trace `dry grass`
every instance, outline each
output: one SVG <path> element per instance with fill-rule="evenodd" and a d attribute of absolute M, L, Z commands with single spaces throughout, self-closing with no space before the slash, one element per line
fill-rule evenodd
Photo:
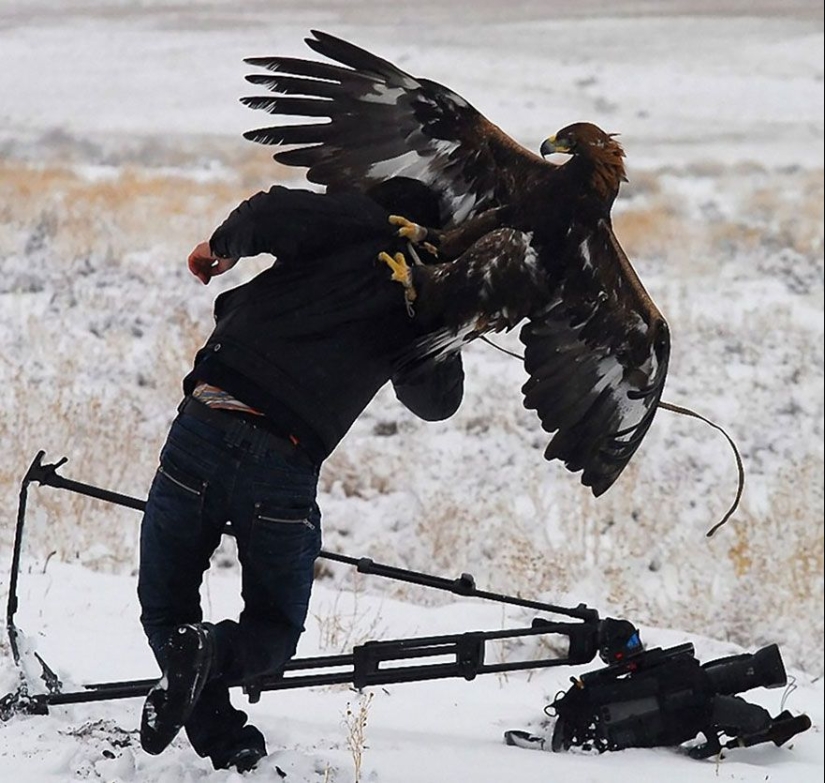
<path fill-rule="evenodd" d="M 354 783 L 361 783 L 362 779 L 363 758 L 367 748 L 367 739 L 366 730 L 370 708 L 374 694 L 370 692 L 359 694 L 358 704 L 354 706 L 347 704 L 344 717 L 344 724 L 347 730 L 347 745 L 352 757 L 354 773 Z"/>
<path fill-rule="evenodd" d="M 698 197 L 680 187 L 668 188 L 665 183 L 672 179 L 673 172 L 662 172 L 657 176 L 649 172 L 633 177 L 632 197 L 625 203 L 620 196 L 614 221 L 616 233 L 631 258 L 657 259 L 667 263 L 680 262 L 679 275 L 694 275 L 710 273 L 735 252 L 746 253 L 767 247 L 775 251 L 790 250 L 805 256 L 821 256 L 823 251 L 823 171 L 787 171 L 767 173 L 754 167 L 725 169 L 715 166 L 691 172 L 695 176 L 713 181 L 712 193 L 725 194 L 723 199 L 713 195 Z"/>
<path fill-rule="evenodd" d="M 614 230 L 628 253 L 632 256 L 642 253 L 649 257 L 658 258 L 667 257 L 672 247 L 677 243 L 682 244 L 692 239 L 690 228 L 672 204 L 657 201 L 654 205 L 626 209 L 614 217 Z"/>
<path fill-rule="evenodd" d="M 0 482 L 5 500 L 2 515 L 11 520 L 15 488 L 35 452 L 44 448 L 47 463 L 62 456 L 49 449 L 64 449 L 71 460 L 63 474 L 142 497 L 148 487 L 164 427 L 152 421 L 161 405 L 171 413 L 179 393 L 180 380 L 204 334 L 208 308 L 195 309 L 157 290 L 157 279 L 170 274 L 169 251 L 155 249 L 178 237 L 175 263 L 181 265 L 187 251 L 242 195 L 239 183 L 202 183 L 182 175 L 131 169 L 106 171 L 95 176 L 68 167 L 40 168 L 12 161 L 0 165 L 0 201 L 3 205 L 0 250 L 2 300 L 6 303 L 7 347 L 1 361 L 6 392 L 0 431 L 5 457 L 0 465 Z M 46 490 L 37 494 L 41 524 L 30 525 L 27 551 L 41 559 L 55 551 L 60 558 L 115 568 L 134 561 L 137 519 L 134 511 L 123 511 L 77 495 Z M 2 524 L 4 543 L 8 543 L 13 525 Z M 132 297 L 123 296 L 127 279 Z M 151 328 L 157 318 L 164 328 Z"/>
<path fill-rule="evenodd" d="M 346 593 L 337 592 L 331 605 L 318 607 L 318 611 L 313 615 L 318 625 L 319 635 L 319 646 L 321 650 L 333 653 L 343 653 L 351 651 L 354 647 L 381 637 L 383 633 L 383 624 L 380 609 L 363 608 L 361 604 L 362 590 L 362 578 L 357 578 L 354 589 Z"/>
<path fill-rule="evenodd" d="M 151 247 L 194 226 L 210 224 L 207 216 L 229 208 L 251 193 L 245 176 L 231 182 L 216 180 L 201 182 L 190 177 L 128 167 L 85 172 L 70 167 L 38 168 L 12 161 L 0 165 L 0 202 L 4 204 L 0 217 L 5 227 L 0 253 L 7 255 L 20 251 L 18 231 L 29 231 L 27 242 L 53 240 L 57 251 L 67 258 L 96 254 L 102 247 L 120 255 L 139 246 Z"/>

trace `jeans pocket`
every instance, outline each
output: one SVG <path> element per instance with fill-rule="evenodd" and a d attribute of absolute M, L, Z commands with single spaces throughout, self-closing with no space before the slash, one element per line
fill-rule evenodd
<path fill-rule="evenodd" d="M 265 504 L 259 502 L 255 504 L 254 523 L 275 526 L 285 526 L 282 532 L 288 531 L 290 526 L 294 525 L 303 526 L 311 530 L 317 529 L 315 523 L 310 519 L 311 507 L 285 508 L 277 506 L 267 508 Z"/>
<path fill-rule="evenodd" d="M 166 451 L 162 456 L 150 493 L 149 516 L 153 523 L 166 533 L 180 539 L 191 539 L 200 535 L 205 496 L 208 484 L 207 480 L 201 478 L 192 470 L 183 469 Z"/>
<path fill-rule="evenodd" d="M 293 504 L 281 502 L 258 502 L 254 504 L 252 524 L 247 558 L 265 569 L 276 569 L 284 572 L 308 569 L 311 573 L 312 565 L 320 549 L 320 523 L 315 504 L 297 501 Z"/>
<path fill-rule="evenodd" d="M 195 477 L 178 468 L 168 460 L 165 466 L 162 462 L 158 468 L 158 473 L 181 490 L 191 496 L 202 499 L 207 485 L 206 481 Z"/>

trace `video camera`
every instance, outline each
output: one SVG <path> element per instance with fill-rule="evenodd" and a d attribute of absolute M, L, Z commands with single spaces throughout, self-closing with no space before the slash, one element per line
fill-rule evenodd
<path fill-rule="evenodd" d="M 754 653 L 721 658 L 702 664 L 695 658 L 693 645 L 689 643 L 666 649 L 643 649 L 638 630 L 629 621 L 605 619 L 599 631 L 599 656 L 608 666 L 572 679 L 573 686 L 548 706 L 557 717 L 551 741 L 552 751 L 566 750 L 574 746 L 605 752 L 631 747 L 673 746 L 688 742 L 703 734 L 706 742 L 689 748 L 688 754 L 695 759 L 707 758 L 729 748 L 750 746 L 772 740 L 778 747 L 811 726 L 807 715 L 792 716 L 787 710 L 772 718 L 767 710 L 735 695 L 757 687 L 771 688 L 785 686 L 787 677 L 777 644 L 769 645 Z"/>

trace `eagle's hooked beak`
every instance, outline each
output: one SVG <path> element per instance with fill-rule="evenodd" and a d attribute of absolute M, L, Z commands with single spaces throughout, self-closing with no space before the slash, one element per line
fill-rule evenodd
<path fill-rule="evenodd" d="M 541 145 L 540 150 L 540 154 L 544 157 L 556 153 L 570 154 L 572 151 L 569 145 L 562 141 L 557 140 L 555 135 L 544 140 Z"/>

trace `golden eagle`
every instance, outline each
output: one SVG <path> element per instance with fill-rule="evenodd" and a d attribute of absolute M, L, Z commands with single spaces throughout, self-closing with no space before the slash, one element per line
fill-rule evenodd
<path fill-rule="evenodd" d="M 542 143 L 539 156 L 520 146 L 455 92 L 431 80 L 414 77 L 368 51 L 329 34 L 313 31 L 307 46 L 335 63 L 274 56 L 244 60 L 267 71 L 247 76 L 247 80 L 276 94 L 241 98 L 245 105 L 287 118 L 286 123 L 247 132 L 244 137 L 263 144 L 289 146 L 273 155 L 278 163 L 308 168 L 307 179 L 330 189 L 353 188 L 366 191 L 376 183 L 398 175 L 420 180 L 438 192 L 445 230 L 428 232 L 402 222 L 401 232 L 418 242 L 426 239 L 438 248 L 440 263 L 406 269 L 404 258 L 386 258 L 414 301 L 415 315 L 439 326 L 417 349 L 419 356 L 438 356 L 481 334 L 510 328 L 527 319 L 519 335 L 525 346 L 524 365 L 529 378 L 522 388 L 525 406 L 536 411 L 546 432 L 554 433 L 544 454 L 548 460 L 560 459 L 570 471 L 582 471 L 582 481 L 597 497 L 611 486 L 635 452 L 649 428 L 659 404 L 667 371 L 670 343 L 667 323 L 641 284 L 612 230 L 611 209 L 625 175 L 623 149 L 613 136 L 588 123 L 573 123 Z M 571 156 L 560 166 L 544 158 L 555 151 Z M 293 125 L 293 116 L 314 121 Z"/>

